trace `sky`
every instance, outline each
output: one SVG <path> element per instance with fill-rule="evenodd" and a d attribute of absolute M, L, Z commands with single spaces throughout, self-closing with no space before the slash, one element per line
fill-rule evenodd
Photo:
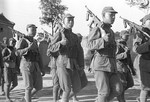
<path fill-rule="evenodd" d="M 130 6 L 126 4 L 125 0 L 62 0 L 62 4 L 68 7 L 68 10 L 64 13 L 70 13 L 75 16 L 75 21 L 73 29 L 74 34 L 75 33 L 80 33 L 84 36 L 87 36 L 89 32 L 89 26 L 88 28 L 89 21 L 86 21 L 86 11 L 85 5 L 98 17 L 102 20 L 101 17 L 101 12 L 104 6 L 111 6 L 119 13 L 116 15 L 116 19 L 112 27 L 112 28 L 114 31 L 114 32 L 123 30 L 124 28 L 122 19 L 120 19 L 120 16 L 127 19 L 132 21 L 138 24 L 141 24 L 139 20 L 146 14 L 145 11 L 142 11 L 137 8 L 138 7 L 130 7 Z M 39 8 L 40 3 L 40 0 L 0 0 L 0 13 L 3 13 L 6 18 L 15 23 L 14 29 L 15 29 L 23 33 L 26 33 L 26 25 L 31 23 L 36 24 L 36 25 L 38 28 L 38 32 L 42 32 L 41 28 L 45 29 L 46 31 L 50 32 L 50 28 L 46 25 L 41 25 L 39 18 L 40 16 L 41 18 L 41 12 Z"/>

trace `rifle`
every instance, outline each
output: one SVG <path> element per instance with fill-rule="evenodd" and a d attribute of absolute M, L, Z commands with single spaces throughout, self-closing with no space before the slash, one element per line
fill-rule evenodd
<path fill-rule="evenodd" d="M 62 29 L 63 28 L 62 19 L 61 18 L 57 16 L 56 18 L 55 16 L 54 25 L 55 29 L 54 33 L 58 32 L 57 31 Z"/>
<path fill-rule="evenodd" d="M 143 34 L 149 38 L 150 38 L 150 30 L 149 29 L 135 23 L 128 20 L 124 18 L 120 17 L 122 20 L 123 18 L 123 23 L 125 28 L 126 28 L 128 24 L 131 28 L 134 28 L 139 31 Z"/>
<path fill-rule="evenodd" d="M 21 33 L 21 32 L 14 29 L 10 27 L 8 27 L 12 32 L 15 37 L 15 35 L 16 33 L 19 41 L 19 38 L 24 38 L 25 36 L 25 34 Z"/>
<path fill-rule="evenodd" d="M 102 22 L 90 9 L 86 6 L 85 6 L 87 10 L 86 19 L 87 22 L 89 20 L 89 16 L 92 17 L 93 17 L 93 18 L 89 25 L 88 24 L 89 28 L 92 28 L 92 25 L 95 24 L 95 26 L 100 27 L 101 27 L 102 23 Z"/>
<path fill-rule="evenodd" d="M 44 31 L 43 36 L 44 36 L 42 40 L 46 40 L 48 42 L 53 38 L 52 34 L 48 32 L 42 28 L 40 28 Z M 38 36 L 42 38 L 43 37 L 39 34 Z"/>

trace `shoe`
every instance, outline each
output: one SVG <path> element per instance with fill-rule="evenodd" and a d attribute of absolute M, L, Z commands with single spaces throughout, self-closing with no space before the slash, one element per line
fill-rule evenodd
<path fill-rule="evenodd" d="M 3 90 L 1 93 L 0 91 L 0 96 L 4 96 L 5 94 L 5 92 Z"/>

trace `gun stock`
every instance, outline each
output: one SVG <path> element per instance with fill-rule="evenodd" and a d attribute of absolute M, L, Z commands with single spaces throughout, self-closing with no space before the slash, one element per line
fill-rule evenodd
<path fill-rule="evenodd" d="M 144 28 L 144 27 L 137 24 L 124 18 L 123 18 L 120 16 L 121 19 L 123 19 L 125 29 L 126 28 L 128 24 L 131 28 L 134 28 L 139 31 L 143 34 L 149 38 L 150 38 L 150 32 L 146 32 L 142 30 L 144 29 L 148 29 L 146 28 Z"/>

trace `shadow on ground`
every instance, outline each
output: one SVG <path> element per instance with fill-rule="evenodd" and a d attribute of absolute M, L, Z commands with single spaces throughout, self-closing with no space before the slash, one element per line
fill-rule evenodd
<path fill-rule="evenodd" d="M 97 91 L 95 86 L 95 82 L 92 74 L 86 73 L 87 77 L 88 77 L 88 81 L 89 81 L 87 86 L 80 91 L 81 92 L 77 94 L 79 95 L 77 96 L 80 101 L 81 102 L 94 102 L 96 97 L 97 97 Z M 46 76 L 42 79 L 44 79 L 44 83 L 45 87 L 37 93 L 33 99 L 32 98 L 32 102 L 53 102 L 52 99 L 53 99 L 52 96 L 52 85 L 51 76 Z M 139 87 L 138 81 L 137 83 L 136 81 L 134 87 L 131 88 L 126 91 L 125 94 L 126 102 L 136 102 L 136 97 L 138 97 L 140 92 Z M 19 99 L 23 98 L 24 94 L 24 89 L 20 89 L 22 88 L 22 82 L 21 84 L 22 79 L 20 77 L 20 83 L 18 84 L 21 86 L 17 88 L 11 92 L 11 98 L 12 100 Z M 0 102 L 5 102 L 5 98 L 4 96 L 0 96 Z M 117 101 L 115 98 L 113 102 L 117 102 Z M 71 98 L 70 101 L 71 102 L 72 102 Z"/>

